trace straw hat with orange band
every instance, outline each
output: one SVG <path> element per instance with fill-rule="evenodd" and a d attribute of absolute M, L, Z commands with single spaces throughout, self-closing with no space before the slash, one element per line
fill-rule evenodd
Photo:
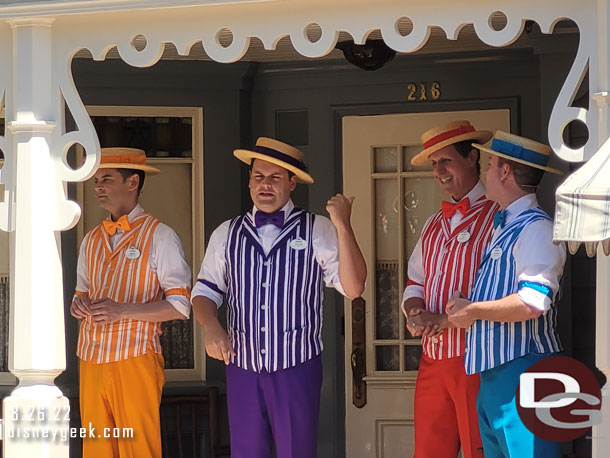
<path fill-rule="evenodd" d="M 475 140 L 479 143 L 486 143 L 492 136 L 492 132 L 488 131 L 479 131 L 466 120 L 460 120 L 447 123 L 424 132 L 421 136 L 424 150 L 411 159 L 411 165 L 423 165 L 430 161 L 430 155 L 439 150 L 445 147 L 462 141 L 471 140 Z"/>
<path fill-rule="evenodd" d="M 109 168 L 126 169 L 141 170 L 150 175 L 155 175 L 160 173 L 160 170 L 152 166 L 146 164 L 146 152 L 140 149 L 123 147 L 114 147 L 112 148 L 102 148 L 101 151 L 102 154 L 99 168 Z"/>

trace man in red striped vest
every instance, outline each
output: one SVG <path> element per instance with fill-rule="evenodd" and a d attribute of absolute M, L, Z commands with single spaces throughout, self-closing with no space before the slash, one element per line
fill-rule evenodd
<path fill-rule="evenodd" d="M 87 458 L 110 457 L 133 458 L 161 458 L 159 408 L 164 381 L 163 360 L 159 338 L 163 321 L 189 318 L 191 273 L 185 260 L 181 242 L 173 230 L 145 211 L 138 202 L 145 175 L 159 173 L 158 169 L 147 165 L 144 151 L 130 148 L 104 148 L 101 163 L 94 177 L 96 197 L 101 207 L 109 212 L 109 218 L 93 229 L 83 239 L 78 260 L 76 293 L 71 308 L 71 315 L 81 320 L 77 351 L 80 362 L 80 406 L 82 427 L 94 429 L 94 437 L 83 439 L 83 456 Z M 116 438 L 115 432 L 131 428 L 134 436 Z"/>
<path fill-rule="evenodd" d="M 489 242 L 493 228 L 493 218 L 498 206 L 485 198 L 485 190 L 480 180 L 479 152 L 471 146 L 474 139 L 483 144 L 491 138 L 491 131 L 478 131 L 467 121 L 454 121 L 427 131 L 422 136 L 424 150 L 412 159 L 413 166 L 431 163 L 435 178 L 443 190 L 452 200 L 442 202 L 442 208 L 425 222 L 421 236 L 409 260 L 407 286 L 404 292 L 402 309 L 407 319 L 407 327 L 414 336 L 422 336 L 423 351 L 416 386 L 414 411 L 415 419 L 415 458 L 437 457 L 452 458 L 457 457 L 461 445 L 465 458 L 483 457 L 476 407 L 476 401 L 479 385 L 479 377 L 466 374 L 464 368 L 464 330 L 453 327 L 448 321 L 445 309 L 447 302 L 457 292 L 468 298 L 485 245 Z"/>

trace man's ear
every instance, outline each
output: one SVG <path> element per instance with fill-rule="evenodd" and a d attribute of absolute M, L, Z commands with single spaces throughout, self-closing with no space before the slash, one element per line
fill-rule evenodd
<path fill-rule="evenodd" d="M 294 190 L 296 187 L 297 183 L 297 179 L 296 175 L 292 175 L 290 178 L 290 191 L 294 191 Z"/>
<path fill-rule="evenodd" d="M 127 178 L 128 188 L 129 191 L 133 191 L 133 190 L 137 191 L 139 184 L 139 182 L 140 178 L 138 174 L 133 174 Z"/>
<path fill-rule="evenodd" d="M 512 169 L 509 163 L 508 162 L 504 162 L 501 167 L 502 171 L 500 177 L 501 181 L 504 181 L 508 179 L 512 174 Z"/>
<path fill-rule="evenodd" d="M 480 153 L 479 150 L 473 147 L 470 152 L 468 156 L 468 159 L 470 163 L 474 165 L 478 161 Z"/>

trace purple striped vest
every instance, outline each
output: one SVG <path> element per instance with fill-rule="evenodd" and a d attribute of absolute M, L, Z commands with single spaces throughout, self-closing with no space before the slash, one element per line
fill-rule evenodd
<path fill-rule="evenodd" d="M 269 254 L 265 255 L 250 212 L 231 220 L 226 248 L 227 266 L 226 277 L 227 289 L 226 298 L 228 306 L 227 317 L 228 330 L 236 355 L 231 361 L 243 369 L 258 372 L 265 371 L 272 372 L 302 364 L 322 352 L 322 318 L 323 276 L 322 269 L 315 258 L 312 241 L 315 215 L 295 207 L 286 218 L 283 228 L 273 244 Z"/>

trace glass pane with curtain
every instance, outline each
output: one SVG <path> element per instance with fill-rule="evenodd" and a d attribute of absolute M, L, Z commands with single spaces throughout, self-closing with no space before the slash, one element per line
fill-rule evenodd
<path fill-rule="evenodd" d="M 383 147 L 373 147 L 374 163 L 374 173 L 389 173 L 397 171 L 398 163 L 398 150 L 396 146 Z"/>
<path fill-rule="evenodd" d="M 414 371 L 418 370 L 422 352 L 421 344 L 417 344 L 407 345 L 404 347 L 405 365 L 405 371 Z"/>
<path fill-rule="evenodd" d="M 398 209 L 399 181 L 395 179 L 381 179 L 375 181 L 375 216 L 376 262 L 375 339 L 395 339 L 399 338 L 399 255 L 399 230 Z"/>
<path fill-rule="evenodd" d="M 411 165 L 411 160 L 424 149 L 422 145 L 403 145 L 402 148 L 403 163 L 402 170 L 404 172 L 411 172 L 430 171 L 432 170 L 430 162 L 419 166 Z"/>
<path fill-rule="evenodd" d="M 9 324 L 10 294 L 10 285 L 9 246 L 9 233 L 0 230 L 0 372 L 8 372 L 8 348 L 9 332 L 8 328 Z"/>
<path fill-rule="evenodd" d="M 398 345 L 387 345 L 385 346 L 376 346 L 376 352 L 375 350 L 376 360 L 376 371 L 400 371 L 400 350 Z"/>

